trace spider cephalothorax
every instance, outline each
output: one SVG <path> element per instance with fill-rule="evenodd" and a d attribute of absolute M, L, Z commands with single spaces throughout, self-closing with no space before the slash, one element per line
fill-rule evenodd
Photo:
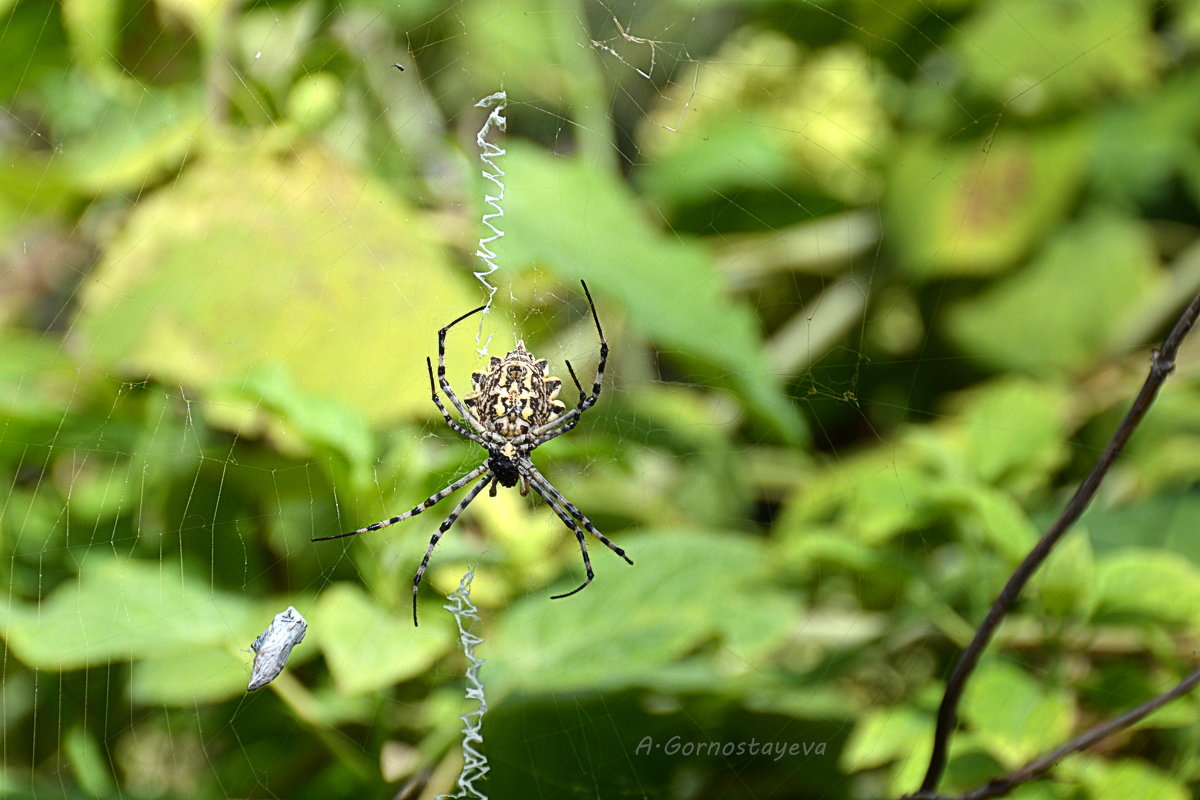
<path fill-rule="evenodd" d="M 498 486 L 509 488 L 519 485 L 522 496 L 533 489 L 577 537 L 587 576 L 583 584 L 568 593 L 551 597 L 556 600 L 573 594 L 587 586 L 594 577 L 584 535 L 585 529 L 629 564 L 633 563 L 622 549 L 608 539 L 542 475 L 530 459 L 530 453 L 537 447 L 575 428 L 583 412 L 594 406 L 600 393 L 608 349 L 589 290 L 583 285 L 600 341 L 600 352 L 595 380 L 590 395 L 584 391 L 569 361 L 565 365 L 580 395 L 578 406 L 568 411 L 558 397 L 563 381 L 549 374 L 547 361 L 535 358 L 520 341 L 504 358 L 491 357 L 488 368 L 472 374 L 473 392 L 459 400 L 445 375 L 445 340 L 447 331 L 463 320 L 484 310 L 486 306 L 474 309 L 441 328 L 438 333 L 438 363 L 436 384 L 431 360 L 427 359 L 433 401 L 449 426 L 460 435 L 482 446 L 489 453 L 486 461 L 407 512 L 351 532 L 313 539 L 318 542 L 377 530 L 415 516 L 473 480 L 479 479 L 434 533 L 413 581 L 413 616 L 415 625 L 418 588 L 434 547 L 472 500 L 489 485 L 493 497 Z M 438 394 L 439 386 L 470 428 L 464 427 L 450 416 Z"/>

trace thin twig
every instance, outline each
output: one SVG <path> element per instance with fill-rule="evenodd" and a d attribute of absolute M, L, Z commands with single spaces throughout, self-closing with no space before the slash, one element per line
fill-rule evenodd
<path fill-rule="evenodd" d="M 1113 463 L 1149 409 L 1166 378 L 1174 370 L 1176 354 L 1181 343 L 1200 315 L 1200 295 L 1197 295 L 1183 313 L 1159 350 L 1154 351 L 1148 376 L 1134 402 L 1097 463 L 1059 516 L 1015 570 L 991 607 L 972 640 L 962 653 L 951 674 L 938 712 L 934 741 L 928 769 L 919 791 L 909 797 L 933 797 L 946 765 L 949 741 L 957 720 L 957 709 L 967 681 L 985 648 L 1026 584 L 1065 533 L 1087 508 Z"/>
<path fill-rule="evenodd" d="M 1006 795 L 1021 785 L 1040 777 L 1067 756 L 1083 750 L 1121 730 L 1132 726 L 1159 708 L 1185 694 L 1200 683 L 1200 669 L 1196 669 L 1174 687 L 1116 718 L 1092 728 L 1068 743 L 1001 778 L 996 779 L 981 787 L 962 795 L 951 798 L 938 795 L 927 795 L 919 792 L 909 796 L 913 800 L 985 800 Z"/>

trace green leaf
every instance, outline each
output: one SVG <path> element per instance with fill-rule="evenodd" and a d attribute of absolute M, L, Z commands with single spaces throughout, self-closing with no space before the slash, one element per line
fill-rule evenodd
<path fill-rule="evenodd" d="M 246 694 L 251 656 L 239 657 L 226 647 L 212 646 L 185 653 L 139 661 L 134 664 L 131 691 L 132 699 L 142 704 L 192 708 L 202 704 L 220 702 Z"/>
<path fill-rule="evenodd" d="M 1098 192 L 1120 203 L 1147 204 L 1171 190 L 1169 184 L 1190 160 L 1193 164 L 1197 154 L 1197 134 L 1200 127 L 1200 105 L 1194 101 L 1200 92 L 1200 73 L 1190 70 L 1154 89 L 1136 94 L 1126 102 L 1107 109 L 1099 116 L 1090 168 L 1091 178 Z"/>
<path fill-rule="evenodd" d="M 24 555 L 57 551 L 64 546 L 69 526 L 63 515 L 63 498 L 56 492 L 39 487 L 40 491 L 32 491 L 19 487 L 11 490 L 0 505 L 0 532 L 6 545 L 16 553 Z"/>
<path fill-rule="evenodd" d="M 58 586 L 40 606 L 13 604 L 0 609 L 0 627 L 13 653 L 31 667 L 60 670 L 83 668 L 114 662 L 194 653 L 205 647 L 227 645 L 253 626 L 249 607 L 239 600 L 213 592 L 207 581 L 196 581 L 172 562 L 154 563 L 97 556 L 85 561 L 78 578 Z"/>
<path fill-rule="evenodd" d="M 102 0 L 62 0 L 63 23 L 68 33 L 75 62 L 96 75 L 107 73 L 120 73 L 119 53 L 121 49 L 119 43 L 121 4 Z"/>
<path fill-rule="evenodd" d="M 1143 761 L 1125 758 L 1108 762 L 1097 759 L 1086 759 L 1072 764 L 1071 772 L 1077 774 L 1080 781 L 1086 788 L 1088 800 L 1126 800 L 1130 798 L 1153 798 L 1157 800 L 1189 800 L 1193 795 L 1182 782 Z"/>
<path fill-rule="evenodd" d="M 161 12 L 175 17 L 191 25 L 207 47 L 214 47 L 221 36 L 223 28 L 231 17 L 230 6 L 234 5 L 236 0 L 156 0 Z"/>
<path fill-rule="evenodd" d="M 375 455 L 374 437 L 366 422 L 351 409 L 332 399 L 307 393 L 296 386 L 286 368 L 278 362 L 248 369 L 244 379 L 231 385 L 214 387 L 209 402 L 204 405 L 205 416 L 218 427 L 245 432 L 262 429 L 280 451 L 300 457 L 311 456 L 312 447 L 330 450 L 343 457 L 351 469 L 353 486 L 367 486 L 371 479 L 371 468 Z"/>
<path fill-rule="evenodd" d="M 788 170 L 787 153 L 780 145 L 780 134 L 761 124 L 750 124 L 738 105 L 724 107 L 725 115 L 713 115 L 711 119 L 696 120 L 688 135 L 681 136 L 677 131 L 649 125 L 644 135 L 653 143 L 649 149 L 655 156 L 637 175 L 639 187 L 650 197 L 667 207 L 681 206 L 719 191 L 749 188 L 786 178 Z M 676 124 L 680 117 L 678 103 L 672 103 L 660 110 L 659 119 L 667 120 L 671 111 L 677 119 L 669 121 Z M 691 93 L 690 84 L 674 84 L 676 92 Z"/>
<path fill-rule="evenodd" d="M 986 486 L 946 482 L 939 486 L 936 495 L 947 507 L 947 515 L 963 509 L 966 513 L 959 513 L 959 523 L 979 541 L 986 543 L 1003 555 L 1010 564 L 1014 565 L 1024 558 L 1038 539 L 1039 533 L 1026 513 L 1011 495 Z"/>
<path fill-rule="evenodd" d="M 1145 86 L 1153 80 L 1157 59 L 1151 29 L 1154 17 L 1140 0 L 1092 0 L 1085 4 L 1055 0 L 1000 0 L 980 5 L 979 11 L 969 17 L 951 46 L 955 61 L 963 66 L 971 83 L 989 93 L 995 100 L 1027 113 L 1055 107 L 1081 105 L 1113 91 L 1126 91 Z"/>
<path fill-rule="evenodd" d="M 554 21 L 539 0 L 478 0 L 464 6 L 460 11 L 461 29 L 450 44 L 457 58 L 469 59 L 482 75 L 505 75 L 503 84 L 510 97 L 537 98 L 550 103 L 562 103 L 570 91 L 571 77 L 563 67 L 563 56 L 559 49 Z M 433 15 L 437 5 L 421 0 L 413 5 L 431 4 L 425 14 Z M 456 100 L 456 107 L 468 107 L 465 96 Z M 414 26 L 427 18 L 421 15 L 410 17 Z M 582 19 L 579 23 L 578 34 L 583 37 Z M 493 81 L 486 84 L 490 87 L 498 84 Z M 573 40 L 568 46 L 579 47 Z"/>
<path fill-rule="evenodd" d="M 78 403 L 79 379 L 78 368 L 58 344 L 47 338 L 7 327 L 0 334 L 0 419 L 6 430 L 18 432 L 15 442 L 38 441 L 42 436 L 50 439 L 62 423 L 63 418 Z M 24 445 L 15 446 L 7 437 L 0 437 L 0 453 L 19 457 Z"/>
<path fill-rule="evenodd" d="M 255 81 L 269 87 L 281 96 L 291 79 L 320 25 L 322 13 L 319 3 L 310 0 L 287 7 L 255 7 L 247 9 L 238 20 L 236 33 L 239 53 L 246 74 Z"/>
<path fill-rule="evenodd" d="M 850 457 L 815 475 L 810 481 L 799 487 L 790 501 L 781 524 L 789 536 L 802 536 L 815 525 L 827 523 L 835 519 L 842 529 L 851 529 L 856 539 L 869 546 L 882 545 L 897 535 L 926 525 L 940 513 L 939 504 L 945 501 L 945 487 L 942 481 L 933 475 L 923 456 L 910 438 L 885 451 L 872 451 Z M 938 444 L 933 439 L 925 444 Z"/>
<path fill-rule="evenodd" d="M 375 691 L 420 674 L 429 668 L 450 646 L 452 635 L 442 615 L 425 619 L 419 627 L 414 627 L 406 614 L 398 614 L 382 607 L 355 584 L 336 583 L 323 590 L 310 620 L 309 633 L 323 653 L 338 690 L 346 696 Z"/>
<path fill-rule="evenodd" d="M 305 394 L 346 405 L 373 422 L 431 408 L 424 354 L 436 354 L 436 330 L 476 301 L 453 275 L 422 216 L 368 177 L 316 150 L 298 150 L 285 160 L 262 150 L 241 152 L 231 149 L 190 167 L 179 180 L 138 204 L 85 286 L 76 332 L 85 355 L 130 374 L 147 374 L 161 381 L 205 389 L 251 381 L 254 370 L 280 367 Z M 466 375 L 473 366 L 470 331 L 449 338 L 449 359 Z"/>
<path fill-rule="evenodd" d="M 910 278 L 924 281 L 947 275 L 989 275 L 1009 268 L 1047 231 L 1058 225 L 1075 195 L 1085 165 L 1086 135 L 1079 125 L 1026 132 L 996 131 L 994 140 L 947 143 L 945 139 L 921 135 L 899 145 L 892 157 L 883 208 L 894 247 L 898 247 L 902 268 Z"/>
<path fill-rule="evenodd" d="M 729 598 L 724 607 L 726 612 L 718 618 L 719 634 L 722 639 L 722 653 L 729 658 L 728 665 L 735 669 L 751 671 L 786 641 L 793 631 L 803 609 L 793 593 L 774 590 L 755 592 L 747 596 L 739 594 Z"/>
<path fill-rule="evenodd" d="M 1192 625 L 1200 618 L 1200 568 L 1191 561 L 1175 553 L 1143 548 L 1126 548 L 1100 556 L 1096 568 L 1098 613 L 1143 615 L 1155 620 Z"/>
<path fill-rule="evenodd" d="M 960 417 L 963 433 L 963 461 L 971 467 L 979 479 L 989 484 L 1020 483 L 1040 483 L 1050 471 L 1060 466 L 1068 455 L 1064 444 L 1070 396 L 1062 386 L 1046 382 L 1039 382 L 1018 376 L 1007 376 L 978 386 L 959 398 L 967 398 Z"/>
<path fill-rule="evenodd" d="M 688 71 L 666 87 L 652 116 L 646 117 L 638 136 L 645 158 L 635 173 L 640 184 L 661 203 L 678 206 L 717 194 L 751 187 L 777 190 L 781 184 L 801 186 L 847 202 L 874 201 L 877 187 L 874 169 L 892 134 L 880 98 L 880 85 L 869 55 L 857 45 L 846 41 L 809 52 L 780 32 L 752 28 L 740 30 L 726 40 L 716 54 L 690 65 Z"/>
<path fill-rule="evenodd" d="M 785 566 L 789 573 L 799 575 L 810 574 L 829 564 L 849 572 L 873 573 L 895 572 L 895 568 L 886 558 L 881 550 L 857 538 L 846 536 L 842 528 L 835 526 L 822 526 L 800 522 L 796 530 L 789 533 L 788 537 L 782 541 L 779 548 L 781 564 Z"/>
<path fill-rule="evenodd" d="M 869 709 L 859 716 L 852 732 L 839 757 L 839 765 L 844 771 L 851 772 L 875 768 L 893 761 L 915 759 L 927 762 L 932 743 L 934 719 L 929 715 L 910 708 L 900 706 Z"/>
<path fill-rule="evenodd" d="M 325 125 L 337 111 L 342 97 L 344 93 L 342 83 L 335 74 L 328 72 L 314 72 L 305 75 L 293 85 L 287 101 L 287 118 L 296 124 L 301 131 L 308 132 L 314 131 Z"/>
<path fill-rule="evenodd" d="M 1100 507 L 1089 510 L 1087 524 L 1097 551 L 1103 553 L 1123 549 L 1132 545 L 1178 553 L 1194 563 L 1200 562 L 1200 538 L 1194 534 L 1200 526 L 1200 498 L 1187 487 L 1176 491 L 1158 493 L 1135 505 Z"/>
<path fill-rule="evenodd" d="M 980 360 L 1004 368 L 1040 373 L 1057 373 L 1078 369 L 1107 354 L 1109 344 L 1117 341 L 1132 312 L 1139 308 L 1139 302 L 1152 295 L 1161 278 L 1152 244 L 1142 226 L 1126 218 L 1096 213 L 1062 231 L 1036 260 L 1018 274 L 951 308 L 946 331 L 964 350 Z M 1047 309 L 1045 313 L 1031 313 L 1030 309 Z"/>
<path fill-rule="evenodd" d="M 626 313 L 632 326 L 655 339 L 668 355 L 675 355 L 742 396 L 751 410 L 788 440 L 797 441 L 802 432 L 800 419 L 771 371 L 758 326 L 748 305 L 731 300 L 720 291 L 721 281 L 709 252 L 699 244 L 666 235 L 648 225 L 630 190 L 612 175 L 574 158 L 550 155 L 514 142 L 502 162 L 506 175 L 506 212 L 502 226 L 507 233 L 498 252 L 508 267 L 545 264 L 567 278 L 588 280 L 602 307 L 606 298 Z"/>
<path fill-rule="evenodd" d="M 1032 593 L 1039 598 L 1048 612 L 1060 616 L 1076 615 L 1085 617 L 1090 614 L 1097 600 L 1097 582 L 1095 560 L 1088 532 L 1077 526 L 1062 539 L 1032 579 Z"/>
<path fill-rule="evenodd" d="M 63 747 L 72 772 L 83 790 L 94 797 L 111 796 L 114 791 L 112 775 L 106 759 L 94 737 L 83 726 L 74 726 L 67 733 L 63 740 Z"/>
<path fill-rule="evenodd" d="M 999 661 L 987 661 L 979 666 L 968 685 L 963 698 L 961 716 L 971 727 L 973 738 L 1001 763 L 1010 768 L 1019 766 L 1065 741 L 1074 724 L 1075 712 L 1073 700 L 1069 693 L 1043 684 L 1013 665 Z"/>
<path fill-rule="evenodd" d="M 0 144 L 0 157 L 6 164 L 3 181 L 0 181 L 0 241 L 9 241 L 14 232 L 36 219 L 43 224 L 53 224 L 76 199 L 71 172 L 62 159 L 50 157 L 35 151 L 15 150 Z M 22 336 L 16 330 L 7 330 L 5 336 Z"/>
<path fill-rule="evenodd" d="M 780 602 L 765 579 L 766 559 L 761 541 L 700 530 L 659 532 L 623 544 L 635 563 L 631 567 L 600 547 L 590 547 L 597 578 L 584 590 L 568 598 L 550 601 L 545 591 L 519 599 L 500 620 L 487 640 L 488 665 L 483 674 L 500 696 L 515 691 L 546 692 L 581 690 L 611 690 L 632 685 L 657 686 L 657 672 L 711 637 L 728 635 L 731 614 L 724 602 L 735 597 L 744 612 L 736 617 L 757 632 L 736 644 L 745 654 L 762 656 L 783 639 L 788 628 L 782 621 L 794 621 L 794 609 Z M 697 590 L 715 602 L 695 603 Z"/>
<path fill-rule="evenodd" d="M 132 91 L 118 93 L 114 98 L 92 86 L 75 81 L 70 93 L 98 92 L 102 97 L 90 99 L 82 104 L 95 110 L 91 124 L 83 125 L 64 137 L 63 152 L 74 184 L 78 191 L 95 195 L 116 191 L 138 192 L 175 170 L 195 148 L 204 128 L 205 114 L 202 92 L 191 86 L 167 89 L 138 87 Z"/>

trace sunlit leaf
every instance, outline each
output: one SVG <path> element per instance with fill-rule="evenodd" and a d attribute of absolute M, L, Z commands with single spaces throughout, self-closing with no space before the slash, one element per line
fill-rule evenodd
<path fill-rule="evenodd" d="M 99 797 L 111 794 L 114 790 L 113 781 L 107 762 L 96 739 L 82 726 L 74 726 L 66 734 L 62 743 L 72 772 L 82 788 L 94 797 Z"/>
<path fill-rule="evenodd" d="M 110 98 L 89 85 L 74 85 L 72 92 L 91 92 L 107 101 L 96 107 L 93 123 L 67 133 L 63 156 L 77 191 L 92 193 L 112 191 L 137 191 L 175 170 L 196 147 L 203 134 L 204 121 L 203 95 L 191 87 L 175 89 L 138 88 Z M 94 96 L 85 105 L 96 106 L 97 100 Z"/>
<path fill-rule="evenodd" d="M 1098 613 L 1145 615 L 1162 621 L 1192 624 L 1200 617 L 1200 566 L 1175 553 L 1144 548 L 1129 547 L 1107 554 L 1097 559 L 1096 573 Z"/>
<path fill-rule="evenodd" d="M 29 666 L 60 670 L 94 666 L 110 662 L 188 654 L 200 647 L 225 645 L 250 623 L 250 608 L 238 599 L 214 592 L 208 583 L 181 572 L 177 564 L 98 557 L 88 560 L 79 578 L 60 585 L 41 605 L 12 605 L 0 610 L 0 626 L 12 652 Z"/>
<path fill-rule="evenodd" d="M 636 684 L 655 686 L 657 671 L 707 639 L 720 634 L 730 622 L 728 609 L 719 599 L 738 596 L 741 606 L 767 612 L 786 613 L 765 581 L 765 553 L 759 540 L 699 530 L 654 533 L 621 543 L 635 563 L 630 567 L 600 546 L 589 547 L 597 576 L 587 588 L 570 597 L 551 601 L 546 591 L 526 596 L 513 605 L 487 639 L 488 675 L 501 693 L 523 690 L 543 692 L 603 688 L 610 690 Z M 760 656 L 786 635 L 787 626 L 761 622 L 763 629 L 734 646 Z M 706 603 L 696 602 L 699 593 L 714 600 Z M 763 597 L 762 607 L 754 602 Z"/>
<path fill-rule="evenodd" d="M 639 138 L 648 160 L 635 173 L 639 184 L 666 206 L 693 203 L 719 193 L 800 184 L 844 201 L 877 200 L 875 168 L 891 134 L 880 100 L 876 74 L 867 53 L 849 42 L 808 52 L 792 39 L 776 31 L 744 29 L 728 39 L 718 53 L 694 64 L 664 92 L 653 114 L 644 119 Z"/>
<path fill-rule="evenodd" d="M 210 158 L 189 168 L 181 179 L 139 204 L 85 287 L 77 332 L 86 355 L 130 374 L 148 374 L 164 382 L 203 388 L 249 380 L 252 371 L 272 365 L 280 366 L 307 395 L 337 400 L 374 422 L 430 407 L 424 355 L 436 353 L 436 329 L 470 308 L 473 300 L 452 274 L 422 217 L 365 175 L 314 150 L 302 150 L 285 159 L 259 150 Z M 447 345 L 457 369 L 466 375 L 478 362 L 468 356 L 472 332 L 464 330 Z"/>
<path fill-rule="evenodd" d="M 62 159 L 47 158 L 45 154 L 12 151 L 0 146 L 0 157 L 6 164 L 4 178 L 0 183 L 0 241 L 8 241 L 11 234 L 32 219 L 56 220 L 75 198 L 73 176 Z M 10 312 L 6 307 L 12 300 L 0 296 L 0 316 Z"/>
<path fill-rule="evenodd" d="M 187 708 L 200 704 L 220 702 L 244 694 L 246 690 L 248 677 L 247 660 L 236 656 L 226 648 L 212 647 L 185 653 L 138 661 L 133 665 L 132 696 L 136 702 L 152 705 L 162 705 Z"/>
<path fill-rule="evenodd" d="M 1086 133 L 1077 125 L 1038 130 L 1035 134 L 1002 129 L 990 140 L 950 141 L 921 134 L 901 143 L 893 155 L 883 207 L 892 241 L 906 274 L 915 280 L 930 280 L 946 275 L 986 275 L 1011 268 L 1045 232 L 1057 225 L 1077 191 L 1085 163 Z"/>
<path fill-rule="evenodd" d="M 912 759 L 926 760 L 931 746 L 933 718 L 928 714 L 905 707 L 871 709 L 859 716 L 855 723 L 852 735 L 839 756 L 839 766 L 848 771 L 857 771 L 881 766 L 892 761 Z"/>
<path fill-rule="evenodd" d="M 879 546 L 897 535 L 926 525 L 939 514 L 939 504 L 944 502 L 945 489 L 912 442 L 903 442 L 887 450 L 867 452 L 847 458 L 814 474 L 813 478 L 798 486 L 780 523 L 782 529 L 795 536 L 803 537 L 806 530 L 835 518 L 855 539 L 872 546 Z"/>
<path fill-rule="evenodd" d="M 1071 731 L 1075 713 L 1070 693 L 1044 684 L 1013 665 L 998 661 L 985 661 L 976 670 L 967 686 L 962 702 L 961 717 L 970 725 L 974 739 L 985 745 L 992 756 L 1010 768 L 1014 768 L 1062 743 Z"/>
<path fill-rule="evenodd" d="M 1086 788 L 1088 800 L 1122 800 L 1133 797 L 1155 798 L 1155 800 L 1185 800 L 1193 796 L 1185 784 L 1176 776 L 1170 775 L 1146 762 L 1123 757 L 1107 763 L 1098 759 L 1088 759 L 1085 763 L 1072 765 L 1071 770 Z"/>
<path fill-rule="evenodd" d="M 215 46 L 217 38 L 220 36 L 223 23 L 228 19 L 230 6 L 234 4 L 236 0 L 155 0 L 162 12 L 189 25 L 210 46 Z"/>
<path fill-rule="evenodd" d="M 1048 107 L 1081 105 L 1109 91 L 1134 89 L 1145 85 L 1152 79 L 1155 61 L 1154 44 L 1151 38 L 1151 18 L 1138 0 L 1094 0 L 1086 4 L 1032 0 L 1001 0 L 981 5 L 966 25 L 960 26 L 951 46 L 973 84 L 1020 111 L 1035 112 Z"/>
<path fill-rule="evenodd" d="M 1096 601 L 1097 583 L 1094 554 L 1087 531 L 1077 528 L 1071 531 L 1059 543 L 1033 579 L 1031 593 L 1040 599 L 1047 611 L 1060 616 L 1075 615 L 1086 617 L 1091 611 Z"/>
<path fill-rule="evenodd" d="M 1107 352 L 1107 345 L 1118 340 L 1129 314 L 1158 287 L 1160 277 L 1151 243 L 1140 225 L 1118 217 L 1097 213 L 1063 230 L 1033 262 L 1013 277 L 953 306 L 947 320 L 947 333 L 967 352 L 979 360 L 1006 368 L 1039 373 L 1076 369 Z M 1030 313 L 1030 309 L 1044 309 L 1039 313 Z"/>
<path fill-rule="evenodd" d="M 309 634 L 304 644 L 314 641 L 321 649 L 338 690 L 344 694 L 351 695 L 378 690 L 422 673 L 448 648 L 452 640 L 450 630 L 441 616 L 421 621 L 420 627 L 413 627 L 410 617 L 382 607 L 354 584 L 338 583 L 325 588 L 320 595 L 316 609 L 310 616 Z"/>
<path fill-rule="evenodd" d="M 259 6 L 248 8 L 239 20 L 236 34 L 242 61 L 246 67 L 246 75 L 276 91 L 282 91 L 296 69 L 320 23 L 321 11 L 317 2 L 301 2 L 287 7 Z"/>
<path fill-rule="evenodd" d="M 119 35 L 121 4 L 98 0 L 66 0 L 61 4 L 64 24 L 69 34 L 71 46 L 76 62 L 94 73 L 119 73 Z"/>
<path fill-rule="evenodd" d="M 1037 382 L 1016 377 L 979 386 L 966 397 L 966 406 L 960 418 L 964 436 L 964 461 L 986 483 L 1042 480 L 1048 471 L 1060 465 L 1066 456 L 1064 438 L 1066 431 L 1069 395 L 1063 387 L 1049 382 Z"/>

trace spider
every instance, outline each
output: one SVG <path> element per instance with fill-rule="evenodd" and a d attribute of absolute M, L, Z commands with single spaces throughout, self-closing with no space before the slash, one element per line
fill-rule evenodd
<path fill-rule="evenodd" d="M 484 305 L 457 318 L 438 331 L 438 363 L 436 384 L 431 359 L 426 358 L 433 401 L 451 430 L 485 448 L 488 460 L 403 514 L 345 533 L 311 540 L 315 542 L 342 538 L 378 530 L 416 516 L 472 481 L 478 479 L 433 535 L 413 580 L 413 622 L 417 625 L 417 599 L 419 586 L 435 546 L 475 497 L 490 485 L 489 496 L 495 496 L 498 487 L 518 487 L 522 497 L 532 488 L 578 538 L 587 577 L 578 588 L 550 599 L 567 598 L 586 587 L 594 576 L 585 539 L 585 530 L 632 566 L 633 561 L 550 483 L 529 459 L 533 449 L 575 428 L 582 414 L 597 402 L 609 350 L 586 282 L 581 281 L 600 340 L 600 353 L 592 394 L 585 393 L 569 361 L 564 362 L 579 393 L 579 404 L 569 411 L 557 397 L 563 382 L 548 373 L 548 362 L 534 357 L 520 340 L 504 358 L 492 357 L 487 370 L 472 373 L 473 392 L 459 400 L 446 377 L 445 344 L 447 332 L 462 321 L 486 309 Z M 469 430 L 450 416 L 438 393 L 438 385 L 469 426 Z"/>

